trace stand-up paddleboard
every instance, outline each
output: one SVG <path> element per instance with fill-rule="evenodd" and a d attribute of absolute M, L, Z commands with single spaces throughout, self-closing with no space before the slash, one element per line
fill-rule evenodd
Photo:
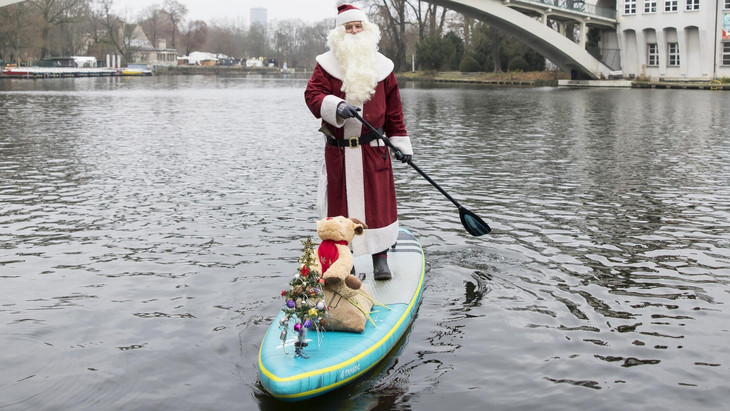
<path fill-rule="evenodd" d="M 297 340 L 296 333 L 290 324 L 287 335 L 292 336 L 283 344 L 280 338 L 281 329 L 280 322 L 285 313 L 280 312 L 267 331 L 259 350 L 259 378 L 264 389 L 276 398 L 287 401 L 297 401 L 320 395 L 349 383 L 368 371 L 384 358 L 404 334 L 416 314 L 423 292 L 425 267 L 423 250 L 414 235 L 407 230 L 401 228 L 396 246 L 388 251 L 388 263 L 393 275 L 392 280 L 376 281 L 372 278 L 372 261 L 369 255 L 356 257 L 354 264 L 357 273 L 368 273 L 363 283 L 371 293 L 374 299 L 388 307 L 374 306 L 371 315 L 374 325 L 368 321 L 363 333 L 329 331 L 317 332 L 311 331 L 307 334 L 308 344 L 305 357 L 297 355 L 294 345 Z"/>

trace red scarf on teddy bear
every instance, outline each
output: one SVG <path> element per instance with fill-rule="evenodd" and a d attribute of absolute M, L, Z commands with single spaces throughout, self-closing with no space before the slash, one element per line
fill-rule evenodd
<path fill-rule="evenodd" d="M 324 240 L 319 246 L 317 251 L 322 269 L 322 276 L 329 268 L 339 257 L 339 252 L 337 246 L 338 244 L 347 246 L 347 241 Z"/>

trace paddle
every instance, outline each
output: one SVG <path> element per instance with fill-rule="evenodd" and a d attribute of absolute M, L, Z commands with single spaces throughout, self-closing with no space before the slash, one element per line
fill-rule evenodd
<path fill-rule="evenodd" d="M 462 224 L 469 233 L 474 236 L 480 236 L 489 233 L 492 229 L 481 218 L 461 205 L 423 171 L 409 159 L 408 164 L 437 189 L 458 208 Z M 400 150 L 391 143 L 391 141 L 366 121 L 356 112 L 355 117 L 365 125 L 383 141 L 389 147 L 394 151 L 396 159 L 401 160 L 404 155 Z"/>

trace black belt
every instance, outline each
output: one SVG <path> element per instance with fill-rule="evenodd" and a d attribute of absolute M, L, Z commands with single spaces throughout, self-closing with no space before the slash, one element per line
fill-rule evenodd
<path fill-rule="evenodd" d="M 346 147 L 355 148 L 361 145 L 369 144 L 372 141 L 378 138 L 378 134 L 372 131 L 368 133 L 359 137 L 353 137 L 341 139 L 336 139 L 327 135 L 327 143 L 334 146 L 341 147 Z M 377 130 L 382 134 L 383 129 L 382 127 Z"/>

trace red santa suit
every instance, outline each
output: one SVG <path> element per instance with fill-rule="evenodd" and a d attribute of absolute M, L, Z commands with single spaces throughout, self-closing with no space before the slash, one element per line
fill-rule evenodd
<path fill-rule="evenodd" d="M 373 254 L 386 250 L 396 242 L 398 234 L 398 222 L 393 172 L 389 150 L 381 140 L 375 139 L 369 143 L 355 147 L 341 147 L 325 144 L 326 191 L 320 210 L 321 216 L 335 216 L 340 215 L 361 220 L 369 226 L 364 235 L 356 236 L 352 243 L 354 255 Z M 335 54 L 331 51 L 316 57 L 317 64 L 309 81 L 305 93 L 305 101 L 314 116 L 322 119 L 338 140 L 366 135 L 371 131 L 355 118 L 343 119 L 336 115 L 337 105 L 347 98 L 342 88 L 343 74 Z M 362 105 L 360 115 L 375 128 L 381 128 L 394 145 L 405 154 L 414 154 L 405 127 L 398 85 L 393 71 L 394 63 L 378 52 L 376 61 L 377 81 L 374 94 Z"/>

